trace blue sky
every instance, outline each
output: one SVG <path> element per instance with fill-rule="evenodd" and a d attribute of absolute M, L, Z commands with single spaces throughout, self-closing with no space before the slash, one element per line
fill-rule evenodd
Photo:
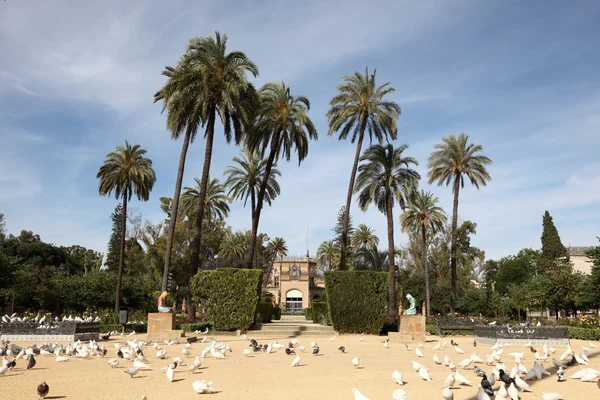
<path fill-rule="evenodd" d="M 310 114 L 319 131 L 319 141 L 311 144 L 309 155 L 300 168 L 296 162 L 280 163 L 282 195 L 263 214 L 259 230 L 287 239 L 292 254 L 306 253 L 306 228 L 312 255 L 321 241 L 330 238 L 338 209 L 344 204 L 355 146 L 328 136 L 325 114 L 328 104 L 343 76 L 368 67 L 377 69 L 379 83 L 390 81 L 397 90 L 392 98 L 402 106 L 397 144 L 409 144 L 408 154 L 420 160 L 419 171 L 424 177 L 429 153 L 442 136 L 465 131 L 493 159 L 491 184 L 478 191 L 468 186 L 461 194 L 459 216 L 479 224 L 473 244 L 485 250 L 488 258 L 498 258 L 526 247 L 539 248 L 543 210 L 550 210 L 565 245 L 595 245 L 600 225 L 600 52 L 600 3 L 585 1 L 380 1 L 369 3 L 353 1 L 239 1 L 108 1 L 96 2 L 7 0 L 0 3 L 0 211 L 6 215 L 8 232 L 16 234 L 23 229 L 33 230 L 47 241 L 62 245 L 79 244 L 105 252 L 110 230 L 109 216 L 117 201 L 98 195 L 96 173 L 105 155 L 127 139 L 146 148 L 158 175 L 149 203 L 133 202 L 132 206 L 154 223 L 162 220 L 158 197 L 172 196 L 181 142 L 170 141 L 159 105 L 152 103 L 154 93 L 165 82 L 160 73 L 165 65 L 174 65 L 191 37 L 211 35 L 217 29 L 229 36 L 229 49 L 244 51 L 260 68 L 257 86 L 269 81 L 285 81 L 295 94 L 305 95 L 312 101 Z M 218 130 L 211 175 L 220 176 L 240 149 L 225 143 Z M 366 223 L 374 228 L 386 246 L 385 218 L 373 208 L 363 214 L 353 202 L 352 213 L 355 224 Z M 204 143 L 197 139 L 188 157 L 184 184 L 192 187 L 193 177 L 201 174 Z M 238 230 L 251 228 L 250 211 L 234 202 L 228 223 Z M 423 179 L 422 186 L 433 191 L 450 215 L 452 198 L 450 187 L 429 186 Z M 396 245 L 403 245 L 407 238 L 400 233 L 396 208 Z"/>

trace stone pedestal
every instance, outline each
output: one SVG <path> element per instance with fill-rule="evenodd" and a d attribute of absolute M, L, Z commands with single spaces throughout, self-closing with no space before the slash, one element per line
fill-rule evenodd
<path fill-rule="evenodd" d="M 148 322 L 147 337 L 154 341 L 168 339 L 173 339 L 178 336 L 183 338 L 183 331 L 176 330 L 175 315 L 174 313 L 148 313 Z"/>
<path fill-rule="evenodd" d="M 426 323 L 426 316 L 421 316 L 415 315 L 411 316 L 405 315 L 401 315 L 399 323 L 399 332 L 389 332 L 388 335 L 391 338 L 403 341 L 420 340 L 425 341 Z"/>

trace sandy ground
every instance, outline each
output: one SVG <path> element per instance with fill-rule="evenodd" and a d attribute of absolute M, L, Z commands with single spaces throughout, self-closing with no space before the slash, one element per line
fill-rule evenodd
<path fill-rule="evenodd" d="M 393 390 L 399 387 L 390 376 L 394 368 L 402 372 L 407 383 L 402 387 L 410 395 L 409 399 L 441 399 L 442 384 L 449 373 L 448 368 L 434 363 L 432 349 L 438 339 L 430 336 L 422 350 L 424 358 L 417 358 L 414 349 L 419 343 L 412 343 L 413 351 L 407 351 L 402 343 L 391 341 L 387 350 L 381 343 L 383 337 L 366 336 L 362 343 L 357 335 L 341 335 L 337 339 L 300 337 L 299 342 L 309 348 L 312 339 L 320 346 L 321 356 L 304 353 L 301 357 L 301 367 L 291 368 L 292 357 L 280 350 L 272 354 L 260 353 L 245 358 L 241 351 L 249 345 L 240 337 L 217 337 L 218 341 L 230 343 L 233 350 L 223 361 L 208 357 L 203 360 L 203 368 L 193 376 L 183 367 L 176 370 L 175 382 L 170 383 L 160 369 L 169 362 L 156 358 L 156 351 L 151 347 L 143 348 L 153 370 L 140 372 L 134 379 L 122 371 L 130 365 L 122 359 L 118 368 L 112 370 L 105 361 L 116 357 L 113 343 L 124 342 L 124 338 L 112 338 L 106 343 L 109 350 L 107 357 L 85 360 L 73 358 L 65 363 L 57 363 L 54 356 L 37 356 L 37 366 L 32 370 L 25 370 L 26 362 L 19 359 L 16 369 L 0 378 L 0 399 L 36 399 L 36 386 L 44 380 L 50 385 L 49 399 L 64 399 L 85 400 L 89 399 L 138 400 L 145 394 L 149 400 L 194 399 L 203 396 L 212 399 L 287 399 L 353 399 L 352 388 L 356 387 L 371 399 L 391 399 Z M 571 379 L 561 383 L 557 382 L 551 362 L 545 362 L 545 366 L 553 375 L 542 380 L 529 382 L 534 393 L 522 393 L 522 399 L 542 399 L 542 391 L 560 393 L 567 399 L 600 399 L 600 390 L 595 383 L 585 383 Z M 447 354 L 456 364 L 474 352 L 484 359 L 491 346 L 480 344 L 474 349 L 470 337 L 453 338 L 467 354 L 456 354 L 447 336 L 448 346 L 435 352 L 441 360 Z M 465 387 L 454 390 L 455 400 L 475 399 L 479 380 L 470 367 L 461 373 L 475 384 L 473 388 Z M 192 390 L 192 382 L 199 379 L 212 380 L 218 393 L 210 395 L 199 395 Z M 530 368 L 534 360 L 533 354 L 524 347 L 507 347 L 502 358 L 508 369 L 515 365 L 508 353 L 515 351 L 525 351 L 525 365 Z M 428 367 L 433 381 L 425 383 L 411 367 L 411 360 L 416 360 Z M 600 369 L 600 349 L 592 349 L 588 367 Z M 163 346 L 168 349 L 168 357 L 182 356 L 182 345 Z M 191 346 L 192 356 L 199 355 L 205 345 L 198 342 Z M 571 345 L 580 353 L 582 346 L 589 347 L 587 342 L 572 340 Z M 354 368 L 350 362 L 356 355 L 360 358 L 361 368 Z M 577 366 L 567 369 L 567 377 L 585 366 Z M 341 344 L 346 347 L 347 354 L 342 354 L 336 350 Z M 565 350 L 557 347 L 556 359 Z M 488 373 L 493 367 L 479 365 Z"/>

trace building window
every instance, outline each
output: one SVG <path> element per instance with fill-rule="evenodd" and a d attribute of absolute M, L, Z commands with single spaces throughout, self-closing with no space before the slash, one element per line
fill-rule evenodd
<path fill-rule="evenodd" d="M 275 276 L 274 279 L 274 285 L 275 287 L 279 287 L 279 276 Z"/>
<path fill-rule="evenodd" d="M 315 287 L 314 277 L 311 276 L 309 279 L 309 283 L 311 288 Z"/>

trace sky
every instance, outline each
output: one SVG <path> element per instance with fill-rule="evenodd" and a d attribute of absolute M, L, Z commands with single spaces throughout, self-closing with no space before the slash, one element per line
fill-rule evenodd
<path fill-rule="evenodd" d="M 450 217 L 452 210 L 451 187 L 426 184 L 427 160 L 435 145 L 446 135 L 465 132 L 494 161 L 489 170 L 493 180 L 479 191 L 468 185 L 460 192 L 459 219 L 477 222 L 477 233 L 471 243 L 485 251 L 487 258 L 497 259 L 527 247 L 539 248 L 543 213 L 549 209 L 565 245 L 595 245 L 600 234 L 600 54 L 600 1 L 468 1 L 454 0 L 357 2 L 353 0 L 331 1 L 97 1 L 93 2 L 8 0 L 0 2 L 0 213 L 4 213 L 9 233 L 32 230 L 45 241 L 61 245 L 77 244 L 105 252 L 110 232 L 110 216 L 118 200 L 99 196 L 96 174 L 106 154 L 127 140 L 147 149 L 158 178 L 148 202 L 132 201 L 131 206 L 154 224 L 164 219 L 158 198 L 173 195 L 181 142 L 171 141 L 160 104 L 153 104 L 153 94 L 164 84 L 163 67 L 176 64 L 190 38 L 209 36 L 217 30 L 228 35 L 228 50 L 241 50 L 258 65 L 260 73 L 254 84 L 285 81 L 294 94 L 307 96 L 312 104 L 309 114 L 319 133 L 318 141 L 310 143 L 309 155 L 299 167 L 297 161 L 279 162 L 281 194 L 262 214 L 259 231 L 285 238 L 291 254 L 315 253 L 320 242 L 331 238 L 338 210 L 345 202 L 355 146 L 328 134 L 326 115 L 329 101 L 346 74 L 377 68 L 377 83 L 391 82 L 396 91 L 388 98 L 399 103 L 402 109 L 395 145 L 409 144 L 406 154 L 418 159 L 422 188 L 433 191 Z M 218 125 L 210 175 L 220 177 L 240 148 L 226 142 Z M 387 247 L 386 218 L 373 207 L 362 213 L 354 199 L 351 212 L 355 225 L 366 223 L 378 233 L 382 248 Z M 189 152 L 183 186 L 193 186 L 193 178 L 201 175 L 205 142 L 199 136 Z M 236 230 L 251 229 L 250 209 L 235 201 L 227 222 Z M 394 210 L 396 246 L 403 246 L 408 238 L 400 232 L 398 207 Z"/>

